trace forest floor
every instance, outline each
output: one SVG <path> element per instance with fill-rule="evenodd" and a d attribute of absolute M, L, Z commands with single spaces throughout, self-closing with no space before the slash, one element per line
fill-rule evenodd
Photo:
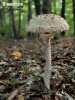
<path fill-rule="evenodd" d="M 72 37 L 65 37 L 65 38 L 53 40 L 51 42 L 52 48 L 52 68 L 53 66 L 52 72 L 51 81 L 50 85 L 51 89 L 50 91 L 47 91 L 43 79 L 43 74 L 46 61 L 45 58 L 45 45 L 44 41 L 38 38 L 36 39 L 29 39 L 13 40 L 0 40 L 0 100 L 75 100 L 75 39 Z"/>

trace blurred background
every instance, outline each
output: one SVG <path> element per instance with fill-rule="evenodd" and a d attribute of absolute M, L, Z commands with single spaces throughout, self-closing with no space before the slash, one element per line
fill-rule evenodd
<path fill-rule="evenodd" d="M 26 33 L 25 27 L 27 23 L 28 23 L 30 19 L 38 15 L 43 14 L 47 14 L 51 13 L 56 14 L 61 16 L 67 21 L 70 26 L 70 28 L 66 35 L 64 32 L 60 33 L 59 32 L 56 36 L 57 38 L 59 37 L 63 37 L 67 35 L 68 36 L 75 36 L 75 0 L 0 0 L 0 39 L 8 39 L 13 38 L 17 39 L 25 37 L 37 37 L 38 35 L 39 34 L 30 33 Z M 11 3 L 16 3 L 19 5 L 14 6 L 10 6 Z M 4 1 L 6 5 L 3 6 L 3 5 Z M 8 7 L 8 3 L 10 3 L 9 5 Z M 20 4 L 23 3 L 23 5 Z"/>

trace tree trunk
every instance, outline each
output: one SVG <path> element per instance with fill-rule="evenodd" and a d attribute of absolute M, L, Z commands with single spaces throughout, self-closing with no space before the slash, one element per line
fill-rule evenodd
<path fill-rule="evenodd" d="M 54 2 L 54 14 L 56 14 L 56 0 Z"/>
<path fill-rule="evenodd" d="M 18 29 L 18 35 L 20 38 L 20 34 L 21 24 L 21 8 L 19 11 L 19 18 Z"/>
<path fill-rule="evenodd" d="M 4 38 L 5 34 L 4 30 L 5 26 L 5 13 L 1 8 L 0 10 L 0 24 L 1 30 L 1 34 Z"/>
<path fill-rule="evenodd" d="M 31 4 L 31 0 L 28 0 L 28 23 L 32 17 L 32 13 Z M 31 37 L 31 33 L 29 31 L 28 33 L 28 37 Z"/>
<path fill-rule="evenodd" d="M 10 7 L 10 13 L 11 17 L 12 25 L 14 36 L 15 39 L 18 39 L 19 38 L 16 27 L 14 14 L 13 7 Z M 10 3 L 12 3 L 12 0 L 9 0 Z"/>
<path fill-rule="evenodd" d="M 28 20 L 29 22 L 32 17 L 32 11 L 31 4 L 31 0 L 28 0 Z"/>
<path fill-rule="evenodd" d="M 43 5 L 42 10 L 43 14 L 47 14 L 52 12 L 51 7 L 51 0 L 43 0 Z"/>
<path fill-rule="evenodd" d="M 75 0 L 72 0 L 73 4 L 73 15 L 74 17 L 73 16 L 74 20 L 74 35 L 75 33 Z"/>
<path fill-rule="evenodd" d="M 62 16 L 65 20 L 65 0 L 62 0 L 62 4 L 61 13 L 61 18 Z M 61 32 L 61 35 L 64 36 L 65 36 L 65 32 Z"/>
<path fill-rule="evenodd" d="M 20 38 L 20 34 L 21 24 L 21 7 L 19 10 L 19 16 L 18 27 L 18 35 Z M 20 4 L 21 2 L 21 0 L 20 0 Z"/>
<path fill-rule="evenodd" d="M 34 0 L 35 9 L 36 13 L 36 15 L 40 15 L 41 13 L 41 7 L 40 0 Z"/>

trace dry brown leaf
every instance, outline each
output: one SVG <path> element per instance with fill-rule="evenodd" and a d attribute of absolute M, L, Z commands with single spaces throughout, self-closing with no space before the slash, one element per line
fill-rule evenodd
<path fill-rule="evenodd" d="M 17 51 L 12 53 L 11 54 L 11 55 L 17 57 L 21 57 L 22 56 L 21 52 Z"/>
<path fill-rule="evenodd" d="M 13 91 L 7 100 L 13 100 L 15 96 L 16 97 L 18 94 L 19 90 L 17 89 Z"/>
<path fill-rule="evenodd" d="M 59 84 L 55 87 L 60 88 L 61 88 L 64 82 L 64 80 L 61 80 Z"/>
<path fill-rule="evenodd" d="M 67 43 L 69 44 L 66 44 L 62 47 L 64 48 L 68 48 L 72 46 L 72 43 Z"/>
<path fill-rule="evenodd" d="M 17 100 L 24 100 L 24 96 L 20 95 L 18 95 L 17 98 Z"/>
<path fill-rule="evenodd" d="M 51 80 L 51 85 L 52 87 L 56 87 L 56 81 L 55 80 Z"/>
<path fill-rule="evenodd" d="M 26 82 L 26 80 L 21 80 L 16 82 L 18 84 L 25 84 Z"/>
<path fill-rule="evenodd" d="M 68 63 L 72 61 L 71 60 L 67 58 L 64 58 L 63 61 L 64 63 Z"/>
<path fill-rule="evenodd" d="M 0 84 L 4 84 L 3 80 L 0 80 Z"/>
<path fill-rule="evenodd" d="M 36 97 L 32 97 L 31 100 L 43 100 L 40 98 Z"/>
<path fill-rule="evenodd" d="M 75 80 L 73 79 L 72 78 L 72 82 L 75 83 Z"/>
<path fill-rule="evenodd" d="M 59 81 L 65 80 L 64 79 L 64 77 L 62 75 L 58 75 L 58 77 Z"/>
<path fill-rule="evenodd" d="M 64 94 L 68 99 L 69 100 L 75 100 L 75 99 L 70 96 L 70 95 L 65 92 L 63 92 Z"/>

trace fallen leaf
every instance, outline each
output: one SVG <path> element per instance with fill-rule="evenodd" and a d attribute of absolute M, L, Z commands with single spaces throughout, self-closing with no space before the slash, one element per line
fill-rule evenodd
<path fill-rule="evenodd" d="M 67 97 L 68 100 L 75 100 L 75 99 L 70 96 L 70 95 L 65 92 L 62 94 L 66 95 L 64 96 Z"/>
<path fill-rule="evenodd" d="M 13 91 L 7 100 L 13 100 L 15 96 L 16 97 L 18 94 L 19 90 L 17 89 Z"/>
<path fill-rule="evenodd" d="M 64 80 L 59 81 L 61 82 L 55 87 L 59 89 L 60 88 L 61 88 L 64 82 Z"/>
<path fill-rule="evenodd" d="M 41 98 L 37 97 L 32 97 L 31 100 L 43 100 Z"/>
<path fill-rule="evenodd" d="M 59 81 L 65 80 L 64 79 L 64 77 L 62 75 L 58 75 L 58 77 Z"/>
<path fill-rule="evenodd" d="M 20 95 L 18 95 L 17 98 L 17 100 L 24 100 L 24 96 Z"/>
<path fill-rule="evenodd" d="M 16 83 L 21 85 L 26 83 L 26 80 L 19 80 L 21 81 L 17 81 Z"/>
<path fill-rule="evenodd" d="M 14 52 L 10 55 L 17 57 L 21 57 L 22 56 L 21 52 L 17 51 L 15 52 Z"/>
<path fill-rule="evenodd" d="M 69 44 L 66 44 L 62 47 L 64 48 L 68 48 L 72 46 L 72 43 L 67 43 Z"/>
<path fill-rule="evenodd" d="M 64 58 L 63 61 L 64 63 L 68 63 L 72 61 L 71 60 L 67 58 Z"/>
<path fill-rule="evenodd" d="M 75 80 L 73 79 L 72 78 L 72 82 L 75 83 Z"/>
<path fill-rule="evenodd" d="M 51 85 L 52 87 L 56 87 L 56 81 L 55 80 L 51 80 Z"/>

